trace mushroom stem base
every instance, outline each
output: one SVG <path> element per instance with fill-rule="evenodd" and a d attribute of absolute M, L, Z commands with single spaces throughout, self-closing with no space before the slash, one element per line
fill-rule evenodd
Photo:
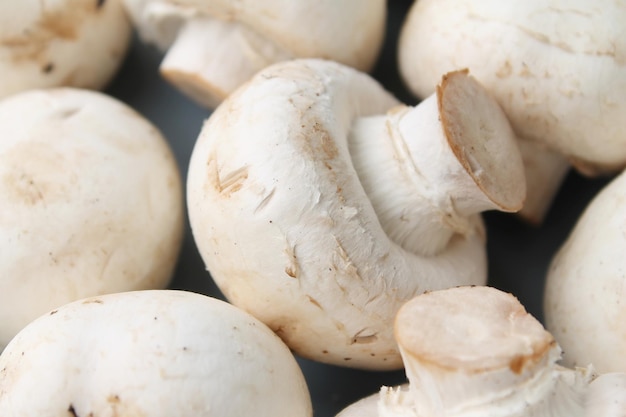
<path fill-rule="evenodd" d="M 214 108 L 228 95 L 262 68 L 279 61 L 289 59 L 289 54 L 267 39 L 239 23 L 221 20 L 209 17 L 199 17 L 187 20 L 161 63 L 160 72 L 167 80 L 196 102 L 205 107 Z"/>

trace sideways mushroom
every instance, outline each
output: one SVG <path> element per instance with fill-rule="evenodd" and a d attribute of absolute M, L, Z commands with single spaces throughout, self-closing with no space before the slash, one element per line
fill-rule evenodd
<path fill-rule="evenodd" d="M 29 89 L 66 86 L 94 89 L 103 89 L 116 73 L 122 62 L 130 43 L 132 27 L 120 0 L 59 0 L 55 1 L 0 1 L 0 87 L 0 98 Z"/>
<path fill-rule="evenodd" d="M 369 75 L 335 62 L 313 59 L 302 59 L 276 64 L 263 70 L 221 104 L 203 126 L 191 156 L 187 182 L 188 213 L 196 245 L 213 279 L 231 302 L 258 317 L 281 336 L 297 354 L 322 362 L 368 369 L 394 369 L 402 366 L 390 325 L 401 303 L 426 290 L 486 282 L 485 232 L 480 212 L 493 209 L 513 211 L 522 207 L 525 189 L 522 163 L 511 128 L 498 105 L 466 71 L 445 74 L 436 93 L 416 107 L 403 106 Z"/>
<path fill-rule="evenodd" d="M 185 94 L 204 106 L 214 108 L 229 94 L 263 68 L 277 62 L 300 57 L 315 57 L 334 60 L 366 72 L 372 68 L 382 47 L 386 21 L 386 0 L 344 0 L 338 3 L 334 0 L 250 0 L 238 1 L 216 0 L 123 0 L 141 38 L 146 42 L 154 44 L 166 53 L 160 67 L 161 74 Z"/>
<path fill-rule="evenodd" d="M 38 318 L 20 332 L 0 356 L 0 414 L 4 416 L 37 417 L 44 416 L 104 416 L 197 417 L 232 416 L 286 417 L 312 417 L 312 407 L 308 389 L 302 373 L 291 352 L 271 330 L 250 315 L 221 300 L 190 292 L 167 290 L 153 290 L 120 293 L 74 301 Z"/>
<path fill-rule="evenodd" d="M 365 398 L 345 408 L 337 417 L 455 417 L 470 416 L 493 417 L 623 417 L 624 391 L 619 391 L 625 382 L 626 374 L 617 374 L 596 376 L 592 367 L 587 368 L 569 369 L 557 364 L 562 351 L 552 335 L 524 308 L 514 296 L 491 287 L 479 286 L 446 289 L 420 295 L 407 302 L 399 311 L 395 320 L 395 334 L 404 362 L 409 383 L 395 387 L 382 387 L 379 393 Z"/>
<path fill-rule="evenodd" d="M 570 366 L 578 366 L 592 362 L 600 372 L 626 372 L 626 244 L 624 212 L 626 208 L 626 171 L 608 183 L 591 201 L 553 259 L 547 273 L 544 297 L 544 312 L 547 326 L 565 350 L 564 361 Z"/>
<path fill-rule="evenodd" d="M 126 105 L 99 92 L 69 88 L 56 88 L 18 93 L 0 101 L 0 200 L 3 206 L 0 215 L 0 350 L 26 324 L 48 310 L 76 299 L 98 294 L 136 289 L 162 288 L 168 284 L 176 263 L 181 244 L 184 211 L 181 180 L 177 164 L 167 142 L 154 126 Z"/>
<path fill-rule="evenodd" d="M 497 0 L 418 0 L 413 4 L 402 26 L 398 49 L 400 72 L 407 85 L 418 97 L 425 97 L 432 93 L 434 84 L 443 72 L 466 68 L 492 93 L 507 115 L 519 140 L 527 171 L 528 197 L 525 208 L 521 212 L 526 219 L 536 223 L 541 222 L 570 165 L 587 175 L 618 171 L 626 166 L 626 120 L 624 114 L 626 106 L 626 6 L 621 2 L 606 0 L 592 2 L 576 0 L 502 2 Z"/>

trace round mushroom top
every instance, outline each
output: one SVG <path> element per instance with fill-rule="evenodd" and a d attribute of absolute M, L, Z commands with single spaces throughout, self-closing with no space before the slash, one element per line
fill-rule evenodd
<path fill-rule="evenodd" d="M 554 338 L 544 329 L 541 323 L 528 313 L 514 296 L 488 286 L 465 286 L 426 293 L 407 302 L 398 312 L 395 322 L 395 335 L 399 345 L 409 359 L 425 366 L 453 372 L 478 373 L 508 369 L 515 374 L 520 374 L 542 361 L 556 345 Z"/>
<path fill-rule="evenodd" d="M 147 41 L 153 42 L 165 49 L 173 42 L 177 32 L 187 19 L 199 16 L 207 16 L 226 21 L 240 23 L 296 57 L 316 57 L 334 60 L 362 70 L 372 69 L 382 46 L 386 22 L 386 2 L 382 0 L 344 0 L 340 2 L 332 0 L 276 0 L 264 1 L 246 0 L 240 1 L 218 0 L 125 0 L 127 7 L 143 38 Z"/>
<path fill-rule="evenodd" d="M 183 209 L 182 182 L 175 158 L 165 139 L 153 125 L 125 104 L 100 92 L 68 88 L 24 91 L 0 101 L 0 199 L 2 206 L 0 217 L 0 345 L 4 345 L 19 329 L 44 312 L 74 299 L 105 293 L 136 289 L 163 288 L 169 282 L 177 260 L 183 233 Z"/>
<path fill-rule="evenodd" d="M 0 2 L 0 98 L 28 89 L 49 87 L 66 86 L 94 89 L 102 89 L 114 75 L 123 61 L 131 39 L 131 24 L 125 12 L 120 0 L 57 0 L 55 1 L 10 1 Z"/>
<path fill-rule="evenodd" d="M 626 208 L 626 170 L 601 187 L 584 209 L 567 237 L 553 257 L 547 271 L 543 303 L 547 329 L 553 334 L 564 350 L 563 364 L 567 366 L 586 366 L 591 362 L 600 373 L 615 372 L 626 372 L 626 307 L 624 303 L 626 283 L 624 254 L 626 250 L 626 219 L 624 215 Z"/>
<path fill-rule="evenodd" d="M 121 293 L 78 300 L 43 315 L 20 332 L 0 356 L 0 414 L 27 417 L 47 415 L 92 416 L 210 417 L 219 416 L 308 417 L 312 416 L 310 396 L 302 372 L 290 351 L 272 331 L 252 316 L 221 300 L 190 292 L 167 290 L 153 290 Z"/>

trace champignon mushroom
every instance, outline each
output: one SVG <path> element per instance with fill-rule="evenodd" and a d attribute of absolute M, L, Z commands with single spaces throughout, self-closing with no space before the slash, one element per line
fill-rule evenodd
<path fill-rule="evenodd" d="M 132 27 L 120 0 L 61 0 L 57 1 L 0 1 L 0 87 L 0 98 L 28 89 L 67 86 L 94 89 L 103 89 L 115 74 L 120 66 L 130 43 Z"/>
<path fill-rule="evenodd" d="M 316 57 L 334 60 L 364 71 L 372 68 L 382 47 L 386 18 L 386 0 L 344 0 L 338 3 L 334 0 L 273 0 L 269 1 L 183 0 L 124 0 L 141 38 L 167 52 L 160 67 L 161 74 L 174 85 L 197 102 L 208 107 L 215 107 L 230 93 L 264 67 L 277 62 L 299 57 Z"/>
<path fill-rule="evenodd" d="M 626 171 L 608 183 L 591 201 L 566 240 L 552 260 L 546 279 L 544 298 L 544 310 L 547 328 L 552 332 L 564 349 L 564 363 L 570 366 L 577 366 L 592 362 L 600 372 L 626 372 L 626 245 L 626 220 L 623 214 L 626 209 Z"/>
<path fill-rule="evenodd" d="M 56 88 L 18 93 L 0 101 L 0 200 L 2 204 L 0 217 L 0 349 L 26 324 L 44 312 L 75 299 L 109 292 L 165 287 L 170 280 L 178 255 L 182 238 L 184 213 L 181 178 L 175 159 L 166 141 L 152 124 L 124 104 L 99 92 L 69 88 Z"/>
<path fill-rule="evenodd" d="M 324 362 L 367 369 L 390 369 L 402 366 L 390 324 L 402 302 L 423 291 L 463 284 L 478 284 L 486 282 L 485 236 L 480 211 L 494 209 L 514 211 L 522 206 L 525 188 L 522 163 L 511 128 L 500 108 L 479 84 L 464 71 L 445 75 L 436 94 L 414 108 L 402 105 L 368 75 L 335 62 L 313 59 L 304 59 L 280 63 L 261 71 L 220 105 L 203 126 L 191 157 L 187 183 L 188 211 L 194 237 L 209 272 L 228 299 L 271 326 L 299 355 Z"/>
<path fill-rule="evenodd" d="M 626 374 L 596 376 L 592 367 L 573 370 L 557 365 L 561 350 L 552 335 L 524 308 L 514 296 L 491 287 L 479 286 L 446 289 L 420 295 L 406 303 L 399 311 L 395 321 L 395 333 L 404 362 L 409 383 L 395 387 L 383 387 L 380 391 L 345 408 L 337 417 L 481 416 L 486 417 L 574 417 L 592 416 L 615 417 L 623 416 L 623 407 L 618 413 L 615 404 L 624 404 L 624 392 L 619 391 Z M 611 411 L 607 414 L 590 414 L 601 410 Z"/>
<path fill-rule="evenodd" d="M 103 416 L 200 417 L 229 416 L 308 417 L 312 415 L 311 399 L 302 372 L 290 351 L 270 329 L 248 314 L 221 300 L 190 292 L 169 290 L 154 290 L 120 293 L 78 300 L 54 310 L 32 322 L 15 337 L 0 356 L 0 415 L 27 417 L 54 416 Z"/>
<path fill-rule="evenodd" d="M 522 1 L 513 3 L 494 0 L 418 0 L 413 4 L 402 27 L 398 49 L 400 71 L 409 88 L 421 98 L 431 94 L 435 82 L 443 72 L 466 68 L 492 93 L 504 110 L 520 140 L 528 175 L 528 202 L 522 213 L 528 219 L 537 223 L 542 220 L 561 182 L 570 162 L 584 174 L 618 170 L 626 166 L 626 118 L 626 24 L 626 4 L 612 0 L 590 1 Z"/>

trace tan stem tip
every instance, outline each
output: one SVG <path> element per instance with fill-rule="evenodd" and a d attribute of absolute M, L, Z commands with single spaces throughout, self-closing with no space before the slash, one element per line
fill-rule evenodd
<path fill-rule="evenodd" d="M 541 323 L 528 313 L 517 299 L 512 295 L 490 287 L 476 286 L 466 286 L 428 293 L 411 300 L 400 309 L 395 322 L 396 337 L 401 348 L 413 359 L 441 369 L 460 370 L 471 373 L 476 372 L 485 372 L 506 368 L 516 374 L 522 373 L 526 367 L 539 360 L 556 344 L 553 338 L 544 328 Z"/>
<path fill-rule="evenodd" d="M 514 159 L 509 155 L 513 152 L 518 153 L 515 135 L 503 111 L 495 100 L 481 84 L 468 74 L 467 69 L 446 74 L 437 88 L 437 94 L 443 128 L 450 146 L 463 166 L 489 198 L 504 211 L 516 211 L 522 208 L 526 193 L 524 169 L 521 157 Z M 510 161 L 506 164 L 500 164 L 499 161 Z"/>

